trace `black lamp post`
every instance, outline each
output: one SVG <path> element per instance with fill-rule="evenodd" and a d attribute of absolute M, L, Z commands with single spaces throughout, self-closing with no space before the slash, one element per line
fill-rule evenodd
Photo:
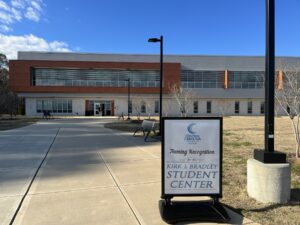
<path fill-rule="evenodd" d="M 265 67 L 265 147 L 264 151 L 262 150 L 254 150 L 254 158 L 264 163 L 286 163 L 286 154 L 280 152 L 274 151 L 274 103 L 275 81 L 275 0 L 266 0 L 266 44 Z"/>
<path fill-rule="evenodd" d="M 160 36 L 160 38 L 150 38 L 149 37 L 148 42 L 152 42 L 157 43 L 155 42 L 160 42 L 160 97 L 159 114 L 160 132 L 160 136 L 161 135 L 162 127 L 162 95 L 163 77 L 163 36 Z"/>
<path fill-rule="evenodd" d="M 127 114 L 128 116 L 127 120 L 130 120 L 130 105 L 132 107 L 130 103 L 130 78 L 128 78 L 127 80 L 126 78 L 128 89 L 128 109 L 127 112 L 128 110 Z"/>
<path fill-rule="evenodd" d="M 274 152 L 274 87 L 275 65 L 275 0 L 266 0 L 266 46 L 265 73 L 266 71 L 265 78 L 265 118 L 265 151 L 270 152 Z"/>

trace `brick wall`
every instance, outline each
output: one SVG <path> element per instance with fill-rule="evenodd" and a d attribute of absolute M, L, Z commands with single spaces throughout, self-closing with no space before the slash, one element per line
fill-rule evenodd
<path fill-rule="evenodd" d="M 160 63 L 145 63 L 123 62 L 89 62 L 67 61 L 51 61 L 11 60 L 9 63 L 9 73 L 10 77 L 9 84 L 11 90 L 16 92 L 31 93 L 127 93 L 127 87 L 73 87 L 51 86 L 31 86 L 31 69 L 35 67 L 54 68 L 71 68 L 90 69 L 94 68 L 109 69 L 127 69 L 138 70 L 149 69 L 160 70 Z M 181 67 L 180 63 L 164 63 L 164 79 L 163 92 L 168 93 L 168 88 L 171 83 L 180 83 L 180 73 Z M 159 93 L 159 88 L 137 88 L 131 87 L 131 93 L 143 93 L 147 94 L 154 93 Z"/>

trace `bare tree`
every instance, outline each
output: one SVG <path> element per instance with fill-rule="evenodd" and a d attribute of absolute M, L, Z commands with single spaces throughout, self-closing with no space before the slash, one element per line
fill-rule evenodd
<path fill-rule="evenodd" d="M 171 84 L 169 88 L 170 92 L 171 93 L 178 104 L 181 116 L 185 118 L 188 114 L 188 110 L 192 107 L 193 99 L 194 96 L 191 90 L 187 89 L 185 89 L 182 87 L 175 84 Z"/>
<path fill-rule="evenodd" d="M 295 67 L 282 70 L 284 75 L 284 82 L 281 88 L 277 88 L 275 92 L 275 97 L 282 110 L 289 116 L 293 129 L 295 140 L 296 145 L 295 152 L 298 159 L 300 156 L 300 132 L 299 134 L 300 128 L 299 126 L 300 122 L 300 65 Z"/>
<path fill-rule="evenodd" d="M 138 120 L 140 120 L 141 112 L 141 97 L 136 95 L 137 96 L 133 96 L 131 99 L 132 105 L 132 111 L 134 115 L 136 115 Z"/>
<path fill-rule="evenodd" d="M 6 95 L 6 110 L 10 115 L 12 119 L 13 114 L 15 117 L 18 111 L 19 104 L 19 100 L 18 96 L 14 93 L 12 92 L 8 92 Z"/>
<path fill-rule="evenodd" d="M 154 104 L 151 103 L 153 102 L 149 101 L 151 100 L 144 97 L 142 97 L 141 96 L 140 101 L 144 103 L 146 108 L 146 112 L 148 116 L 148 119 L 151 119 L 151 111 L 154 111 Z"/>
<path fill-rule="evenodd" d="M 230 101 L 229 101 L 226 99 L 219 99 L 218 101 L 217 99 L 217 104 L 219 108 L 220 112 L 223 118 L 225 116 L 227 112 L 230 107 Z"/>
<path fill-rule="evenodd" d="M 163 106 L 162 111 L 165 117 L 169 116 L 169 112 L 171 111 L 172 103 L 172 99 L 166 98 L 164 98 L 163 101 Z"/>

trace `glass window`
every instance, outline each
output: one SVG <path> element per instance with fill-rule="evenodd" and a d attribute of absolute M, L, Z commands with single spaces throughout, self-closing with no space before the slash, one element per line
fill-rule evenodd
<path fill-rule="evenodd" d="M 211 113 L 212 104 L 211 101 L 207 101 L 206 106 L 208 115 L 209 114 Z"/>
<path fill-rule="evenodd" d="M 68 113 L 72 113 L 72 100 L 68 100 Z"/>
<path fill-rule="evenodd" d="M 159 113 L 159 102 L 157 99 L 155 102 L 155 108 L 154 112 L 157 113 Z"/>
<path fill-rule="evenodd" d="M 248 101 L 247 108 L 247 110 L 248 114 L 252 114 L 252 101 Z"/>
<path fill-rule="evenodd" d="M 261 102 L 260 107 L 260 113 L 263 114 L 265 113 L 265 106 L 264 102 Z"/>
<path fill-rule="evenodd" d="M 88 86 L 111 87 L 127 87 L 129 82 L 125 82 L 129 79 L 132 87 L 143 87 L 158 86 L 155 84 L 158 84 L 160 79 L 159 70 L 133 70 L 111 69 L 78 69 L 56 68 L 34 68 L 32 71 L 32 85 L 37 86 Z"/>
<path fill-rule="evenodd" d="M 55 99 L 51 100 L 37 100 L 36 102 L 37 106 L 37 113 L 40 113 L 44 111 L 45 110 L 54 113 L 62 113 L 60 112 L 72 113 L 72 100 L 68 99 Z"/>
<path fill-rule="evenodd" d="M 146 113 L 146 105 L 144 101 L 142 101 L 141 104 L 141 113 Z"/>
<path fill-rule="evenodd" d="M 43 109 L 42 104 L 42 100 L 38 100 L 36 101 L 37 105 L 36 103 L 37 107 L 36 105 L 37 111 L 37 113 L 41 113 Z"/>
<path fill-rule="evenodd" d="M 64 112 L 63 111 L 63 107 L 62 100 L 60 99 L 56 101 L 58 102 L 58 108 L 57 112 L 60 113 Z"/>
<path fill-rule="evenodd" d="M 239 114 L 240 108 L 240 102 L 239 101 L 235 101 L 235 114 Z"/>
<path fill-rule="evenodd" d="M 53 113 L 57 113 L 57 100 L 54 100 L 53 99 L 52 104 Z"/>
<path fill-rule="evenodd" d="M 229 80 L 229 87 L 239 89 L 237 88 L 244 89 L 258 89 L 262 88 L 264 79 L 264 71 L 230 71 Z"/>
<path fill-rule="evenodd" d="M 182 70 L 181 73 L 181 82 L 183 87 L 194 88 L 221 88 L 223 87 L 224 75 L 224 71 L 213 71 L 193 70 Z"/>
<path fill-rule="evenodd" d="M 198 101 L 194 101 L 193 106 L 193 111 L 195 114 L 198 113 Z"/>
<path fill-rule="evenodd" d="M 68 112 L 68 104 L 67 100 L 64 99 L 63 102 L 63 111 L 64 113 Z"/>

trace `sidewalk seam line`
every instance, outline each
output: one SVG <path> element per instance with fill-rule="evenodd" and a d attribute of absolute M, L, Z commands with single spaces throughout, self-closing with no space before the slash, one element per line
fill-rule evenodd
<path fill-rule="evenodd" d="M 118 134 L 117 132 L 116 136 L 117 135 L 128 142 L 129 143 L 133 144 L 138 148 L 144 152 L 148 154 L 154 158 L 159 159 L 159 157 L 148 151 L 144 149 L 139 145 L 133 141 L 128 139 L 129 138 L 125 138 L 122 134 Z M 113 133 L 112 129 L 110 129 L 110 132 Z"/>
<path fill-rule="evenodd" d="M 28 196 L 36 196 L 41 195 L 54 194 L 67 193 L 72 192 L 85 191 L 99 189 L 105 189 L 114 188 L 118 186 L 98 186 L 96 187 L 86 188 L 82 188 L 66 190 L 55 191 L 34 193 L 32 194 L 28 194 Z"/>
<path fill-rule="evenodd" d="M 27 196 L 32 185 L 41 167 L 48 155 L 53 145 L 60 130 L 60 128 L 58 128 L 58 129 L 55 136 L 54 136 L 53 140 L 48 149 L 44 157 L 36 171 L 32 179 L 31 180 L 29 185 L 18 206 L 9 224 L 10 225 L 12 225 L 14 222 L 16 218 L 26 197 Z"/>
<path fill-rule="evenodd" d="M 117 179 L 114 175 L 113 171 L 112 170 L 108 164 L 104 159 L 100 151 L 99 154 L 103 161 L 111 176 L 124 199 L 132 212 L 137 221 L 140 225 L 145 224 L 143 221 L 141 216 L 136 214 L 138 214 L 138 212 L 134 212 L 137 210 L 134 210 L 126 196 L 124 192 L 125 192 L 122 188 Z"/>

